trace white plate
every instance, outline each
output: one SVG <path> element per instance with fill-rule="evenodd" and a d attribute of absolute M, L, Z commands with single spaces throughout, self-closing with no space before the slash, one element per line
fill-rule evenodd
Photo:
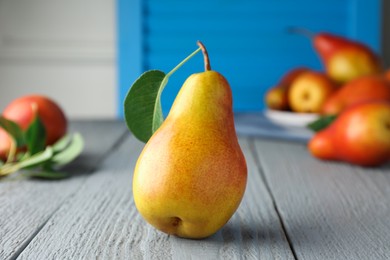
<path fill-rule="evenodd" d="M 275 123 L 280 125 L 291 126 L 304 127 L 308 124 L 316 120 L 319 116 L 318 114 L 310 113 L 297 113 L 285 111 L 271 110 L 267 109 L 269 110 L 265 110 L 264 115 L 270 120 Z"/>

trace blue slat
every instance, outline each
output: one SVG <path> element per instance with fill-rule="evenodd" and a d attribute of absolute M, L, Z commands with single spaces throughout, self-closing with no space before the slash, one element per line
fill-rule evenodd
<path fill-rule="evenodd" d="M 116 4 L 117 32 L 118 37 L 117 44 L 117 51 L 118 55 L 117 59 L 118 63 L 117 70 L 118 75 L 117 108 L 118 117 L 123 118 L 123 101 L 132 82 L 143 72 L 144 68 L 142 65 L 144 56 L 143 47 L 143 42 L 142 19 L 143 11 L 141 1 L 137 0 L 117 0 Z"/>
<path fill-rule="evenodd" d="M 171 0 L 164 1 L 156 0 L 145 0 L 144 5 L 144 16 L 142 16 L 142 26 L 143 30 L 142 41 L 143 50 L 142 62 L 139 66 L 144 70 L 151 69 L 160 69 L 167 72 L 196 48 L 196 40 L 204 42 L 209 51 L 212 67 L 223 74 L 230 82 L 234 96 L 234 107 L 236 111 L 260 110 L 264 108 L 263 97 L 266 90 L 278 81 L 287 70 L 300 66 L 307 66 L 317 70 L 322 69 L 320 61 L 312 47 L 310 40 L 302 36 L 286 33 L 286 28 L 293 26 L 303 27 L 316 32 L 325 31 L 350 37 L 368 43 L 374 50 L 379 50 L 380 34 L 380 0 L 332 0 L 324 1 L 294 0 L 263 1 L 255 0 L 203 0 L 193 1 Z M 188 76 L 203 69 L 202 58 L 199 54 L 173 75 L 163 93 L 162 102 L 165 113 L 169 110 L 178 90 Z M 127 64 L 119 63 L 120 69 Z"/>

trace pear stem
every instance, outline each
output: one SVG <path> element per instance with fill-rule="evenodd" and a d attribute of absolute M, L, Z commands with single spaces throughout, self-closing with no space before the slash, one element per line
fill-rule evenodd
<path fill-rule="evenodd" d="M 291 33 L 303 35 L 311 39 L 315 37 L 315 34 L 311 31 L 305 28 L 297 27 L 291 27 L 287 28 L 287 30 L 290 34 Z"/>
<path fill-rule="evenodd" d="M 202 51 L 204 59 L 205 71 L 210 71 L 211 69 L 211 67 L 209 59 L 208 53 L 205 47 L 202 42 L 198 41 L 197 40 L 197 45 L 199 46 Z"/>
<path fill-rule="evenodd" d="M 168 77 L 169 77 L 175 72 L 185 63 L 201 50 L 201 48 L 199 48 L 196 50 L 188 56 L 175 67 L 165 76 Z"/>

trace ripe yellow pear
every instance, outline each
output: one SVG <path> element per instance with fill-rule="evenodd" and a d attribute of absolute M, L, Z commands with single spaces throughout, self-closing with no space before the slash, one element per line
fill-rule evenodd
<path fill-rule="evenodd" d="M 237 139 L 233 118 L 231 89 L 225 78 L 217 72 L 210 70 L 207 53 L 202 44 L 201 46 L 205 57 L 206 72 L 191 75 L 184 83 L 176 98 L 169 114 L 164 122 L 148 141 L 138 159 L 133 176 L 133 193 L 136 206 L 141 215 L 152 225 L 163 232 L 181 237 L 198 239 L 210 236 L 219 230 L 230 218 L 238 207 L 245 191 L 247 178 L 247 169 L 245 160 Z"/>

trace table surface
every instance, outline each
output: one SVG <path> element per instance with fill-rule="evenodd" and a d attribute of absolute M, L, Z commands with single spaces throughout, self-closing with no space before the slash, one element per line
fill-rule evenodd
<path fill-rule="evenodd" d="M 135 163 L 143 145 L 129 133 L 124 123 L 120 121 L 74 121 L 71 125 L 71 131 L 78 131 L 84 136 L 86 144 L 83 154 L 65 169 L 72 174 L 69 178 L 53 181 L 33 179 L 4 178 L 0 180 L 0 259 L 300 259 L 390 259 L 390 170 L 388 165 L 373 170 L 336 162 L 325 162 L 317 160 L 308 153 L 304 141 L 274 138 L 266 135 L 255 135 L 256 131 L 238 131 L 240 144 L 246 157 L 248 168 L 248 179 L 246 192 L 238 210 L 224 227 L 213 236 L 202 240 L 190 240 L 167 235 L 156 230 L 144 221 L 135 208 L 132 196 L 132 174 Z M 237 129 L 241 129 L 243 123 L 237 122 Z"/>

